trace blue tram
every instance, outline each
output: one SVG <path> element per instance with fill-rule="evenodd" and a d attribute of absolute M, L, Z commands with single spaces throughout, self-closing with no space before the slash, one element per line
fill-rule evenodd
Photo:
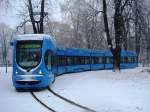
<path fill-rule="evenodd" d="M 12 78 L 13 84 L 16 89 L 21 89 L 28 88 L 35 89 L 44 88 L 50 85 L 54 82 L 56 76 L 66 73 L 82 72 L 83 71 L 95 70 L 112 69 L 113 67 L 113 60 L 112 53 L 109 51 L 105 51 L 93 50 L 85 49 L 69 48 L 65 49 L 57 48 L 53 39 L 51 36 L 42 34 L 27 34 L 25 35 L 20 35 L 14 38 L 13 42 L 11 43 L 13 46 L 13 73 Z M 121 54 L 121 67 L 122 69 L 129 68 L 133 68 L 138 66 L 136 53 L 131 51 L 122 51 Z"/>
<path fill-rule="evenodd" d="M 50 36 L 44 35 L 36 35 L 32 34 L 34 35 L 21 35 L 14 38 L 13 43 L 11 43 L 13 46 L 13 73 L 12 78 L 13 84 L 16 89 L 23 88 L 42 88 L 47 86 L 50 84 L 51 84 L 55 77 L 51 70 L 51 57 L 56 51 L 56 47 L 53 40 Z"/>

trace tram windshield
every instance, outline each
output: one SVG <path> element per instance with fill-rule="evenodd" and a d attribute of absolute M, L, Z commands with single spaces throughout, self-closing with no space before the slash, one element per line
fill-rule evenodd
<path fill-rule="evenodd" d="M 29 70 L 37 66 L 40 62 L 41 58 L 41 53 L 42 55 L 41 51 L 42 45 L 42 41 L 18 41 L 17 43 L 16 56 L 16 60 L 19 66 L 20 66 L 25 69 L 29 69 Z"/>

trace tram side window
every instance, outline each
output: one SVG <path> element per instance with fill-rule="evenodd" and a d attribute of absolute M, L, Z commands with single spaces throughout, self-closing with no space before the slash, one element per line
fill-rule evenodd
<path fill-rule="evenodd" d="M 103 57 L 99 57 L 99 64 L 103 64 Z"/>
<path fill-rule="evenodd" d="M 91 64 L 94 64 L 94 57 L 91 57 Z"/>
<path fill-rule="evenodd" d="M 82 61 L 81 62 L 82 65 L 86 64 L 85 63 L 85 57 L 83 55 L 81 58 Z"/>
<path fill-rule="evenodd" d="M 124 56 L 125 57 L 121 57 L 121 63 L 135 63 L 136 62 L 135 57 L 131 56 L 130 57 Z"/>
<path fill-rule="evenodd" d="M 70 65 L 74 65 L 74 57 L 72 56 L 68 56 L 67 59 L 67 65 L 69 66 Z"/>
<path fill-rule="evenodd" d="M 108 64 L 112 64 L 113 62 L 113 57 L 106 57 L 106 63 Z"/>
<path fill-rule="evenodd" d="M 48 70 L 52 69 L 51 68 L 51 58 L 52 54 L 51 51 L 47 51 L 45 55 L 45 64 Z"/>
<path fill-rule="evenodd" d="M 90 57 L 86 56 L 88 57 L 85 57 L 85 64 L 90 64 Z"/>
<path fill-rule="evenodd" d="M 84 57 L 78 57 L 78 63 L 79 65 L 83 65 L 85 62 L 85 61 Z"/>
<path fill-rule="evenodd" d="M 132 57 L 134 58 L 134 63 L 137 63 L 137 58 L 136 57 Z"/>
<path fill-rule="evenodd" d="M 128 63 L 133 63 L 133 57 L 128 57 Z"/>
<path fill-rule="evenodd" d="M 74 65 L 78 65 L 78 57 L 76 56 L 74 56 Z"/>
<path fill-rule="evenodd" d="M 121 57 L 121 63 L 126 63 L 125 57 L 123 57 L 125 56 Z"/>
<path fill-rule="evenodd" d="M 98 57 L 94 57 L 94 64 L 98 64 L 99 62 L 99 58 Z"/>
<path fill-rule="evenodd" d="M 66 64 L 66 60 L 65 56 L 59 56 L 59 66 L 65 66 Z"/>
<path fill-rule="evenodd" d="M 132 59 L 132 63 L 136 63 L 137 61 L 135 56 L 133 56 Z"/>
<path fill-rule="evenodd" d="M 99 57 L 92 57 L 91 63 L 94 64 L 99 64 Z"/>
<path fill-rule="evenodd" d="M 129 63 L 128 58 L 126 55 L 124 58 L 125 63 Z"/>
<path fill-rule="evenodd" d="M 134 63 L 137 63 L 137 59 L 138 58 L 134 57 Z"/>
<path fill-rule="evenodd" d="M 76 65 L 81 65 L 85 64 L 85 57 L 83 56 L 79 57 L 81 56 L 76 56 L 74 59 L 75 66 Z"/>
<path fill-rule="evenodd" d="M 57 66 L 58 60 L 57 62 L 58 59 L 56 58 L 58 57 L 53 55 L 52 58 L 52 66 Z"/>

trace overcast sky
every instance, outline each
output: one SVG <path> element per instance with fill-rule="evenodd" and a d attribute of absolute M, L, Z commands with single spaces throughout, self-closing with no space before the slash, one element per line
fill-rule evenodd
<path fill-rule="evenodd" d="M 19 2 L 16 2 L 14 6 L 14 4 L 10 7 L 12 8 L 10 8 L 6 11 L 2 9 L 1 8 L 0 15 L 0 22 L 2 22 L 8 25 L 12 28 L 14 28 L 18 25 L 20 25 L 18 24 L 22 21 L 21 18 L 19 18 L 18 14 L 17 16 L 19 9 L 20 11 L 21 5 Z M 61 21 L 61 15 L 59 5 L 58 3 L 56 7 L 55 5 L 55 8 L 52 13 L 53 20 L 54 19 L 58 21 Z"/>

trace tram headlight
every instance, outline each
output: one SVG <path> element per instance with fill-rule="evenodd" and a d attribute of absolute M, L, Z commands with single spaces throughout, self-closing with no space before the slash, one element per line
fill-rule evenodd
<path fill-rule="evenodd" d="M 18 74 L 18 71 L 16 69 L 15 74 Z"/>
<path fill-rule="evenodd" d="M 39 74 L 42 74 L 42 72 L 43 71 L 39 70 Z"/>

